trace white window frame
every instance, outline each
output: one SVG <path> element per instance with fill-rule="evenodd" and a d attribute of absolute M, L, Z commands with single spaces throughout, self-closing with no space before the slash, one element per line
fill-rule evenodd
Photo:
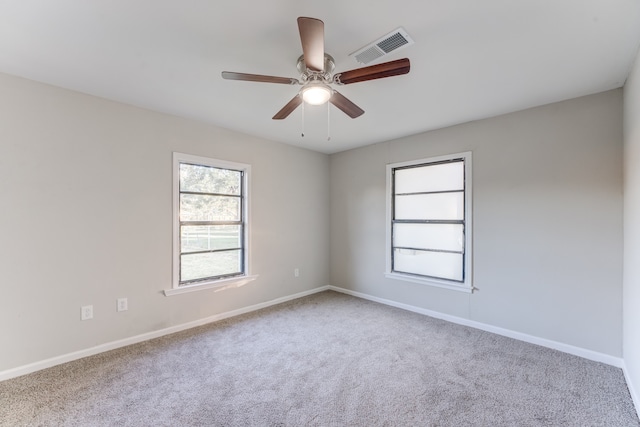
<path fill-rule="evenodd" d="M 385 274 L 387 278 L 412 282 L 448 289 L 473 293 L 472 266 L 472 176 L 472 152 L 463 152 L 454 154 L 390 164 L 386 168 L 386 265 Z M 425 165 L 447 161 L 457 160 L 462 159 L 464 163 L 465 184 L 464 193 L 464 234 L 465 238 L 463 267 L 464 275 L 462 282 L 394 272 L 392 263 L 393 249 L 392 231 L 393 215 L 393 173 L 395 169 L 413 166 Z"/>
<path fill-rule="evenodd" d="M 250 187 L 251 165 L 175 152 L 173 152 L 173 167 L 172 171 L 173 191 L 172 205 L 173 243 L 172 288 L 164 290 L 164 294 L 167 296 L 214 288 L 219 291 L 225 289 L 239 287 L 256 279 L 257 275 L 251 275 L 250 252 L 250 197 L 251 191 Z M 225 278 L 199 281 L 192 284 L 180 285 L 180 257 L 181 253 L 180 236 L 180 163 L 185 163 L 239 171 L 243 172 L 243 201 L 242 218 L 244 226 L 243 240 L 243 260 L 244 270 L 242 275 Z"/>

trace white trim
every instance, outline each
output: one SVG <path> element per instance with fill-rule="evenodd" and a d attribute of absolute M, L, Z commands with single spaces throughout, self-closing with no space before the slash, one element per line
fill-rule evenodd
<path fill-rule="evenodd" d="M 6 380 L 79 359 L 152 339 L 265 308 L 285 302 L 317 293 L 330 290 L 425 315 L 458 324 L 471 327 L 526 342 L 557 350 L 587 359 L 617 367 L 622 369 L 633 401 L 637 410 L 640 414 L 640 398 L 629 377 L 623 359 L 597 352 L 501 328 L 462 318 L 377 297 L 335 286 L 322 286 L 317 288 L 246 307 L 214 315 L 209 317 L 111 342 L 10 369 L 0 372 L 0 381 Z"/>
<path fill-rule="evenodd" d="M 216 289 L 215 292 L 227 289 L 240 287 L 258 278 L 258 275 L 254 275 L 250 276 L 243 276 L 201 283 L 190 285 L 182 286 L 178 288 L 166 289 L 163 291 L 165 296 L 171 296 L 180 294 L 209 289 Z"/>
<path fill-rule="evenodd" d="M 395 272 L 390 273 L 386 272 L 385 277 L 390 279 L 399 280 L 422 284 L 427 284 L 431 286 L 438 287 L 446 289 L 459 291 L 468 293 L 472 293 L 474 288 L 472 287 L 468 287 L 462 284 L 459 285 L 450 283 L 446 281 L 442 281 L 434 279 L 429 279 L 408 275 L 403 274 Z"/>
<path fill-rule="evenodd" d="M 553 349 L 594 361 L 604 363 L 619 368 L 623 368 L 623 359 L 621 358 L 559 342 L 546 339 L 486 324 L 471 320 L 434 311 L 369 295 L 362 293 L 334 286 L 329 286 L 328 289 L 402 309 L 458 324 L 493 333 L 507 337 Z"/>
<path fill-rule="evenodd" d="M 640 416 L 640 395 L 635 387 L 633 382 L 627 370 L 626 364 L 623 359 L 623 364 L 622 368 L 628 389 L 635 407 L 636 413 L 639 418 Z"/>
<path fill-rule="evenodd" d="M 473 265 L 472 260 L 473 256 L 472 239 L 473 206 L 472 171 L 472 151 L 458 153 L 396 163 L 386 164 L 386 221 L 385 230 L 386 234 L 385 251 L 386 255 L 385 268 L 385 278 L 413 282 L 442 288 L 471 293 L 474 289 L 473 284 Z M 464 198 L 465 196 L 464 220 L 465 224 L 464 263 L 465 278 L 463 283 L 456 282 L 443 279 L 439 279 L 408 275 L 392 271 L 392 224 L 392 205 L 391 200 L 393 196 L 392 191 L 393 170 L 401 167 L 432 163 L 463 158 L 464 163 L 465 185 Z"/>
<path fill-rule="evenodd" d="M 180 241 L 179 218 L 179 199 L 180 195 L 179 186 L 180 179 L 179 175 L 180 163 L 188 163 L 225 169 L 229 169 L 243 172 L 243 221 L 245 225 L 244 238 L 244 272 L 243 279 L 250 279 L 236 286 L 240 286 L 254 280 L 256 276 L 251 276 L 250 270 L 251 266 L 250 260 L 251 246 L 250 202 L 251 188 L 251 165 L 176 152 L 172 152 L 172 179 L 173 183 L 172 212 L 172 289 L 164 292 L 166 296 L 202 289 L 220 288 L 225 289 L 230 287 L 226 279 L 203 282 L 180 286 Z M 232 278 L 233 281 L 239 278 Z"/>
<path fill-rule="evenodd" d="M 279 298 L 265 302 L 218 314 L 209 317 L 162 329 L 107 343 L 70 353 L 58 356 L 26 365 L 2 371 L 0 371 L 0 381 L 6 380 L 79 359 L 123 347 L 185 330 L 192 328 L 254 311 L 313 294 L 329 290 L 329 286 L 323 286 L 314 289 Z"/>

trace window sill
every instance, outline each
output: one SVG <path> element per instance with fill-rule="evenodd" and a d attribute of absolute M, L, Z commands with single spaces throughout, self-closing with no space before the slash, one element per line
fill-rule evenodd
<path fill-rule="evenodd" d="M 405 281 L 427 285 L 452 290 L 469 293 L 472 293 L 474 289 L 472 285 L 466 284 L 456 284 L 445 281 L 441 281 L 436 279 L 429 279 L 408 275 L 397 273 L 385 273 L 386 278 Z"/>
<path fill-rule="evenodd" d="M 236 277 L 190 285 L 182 286 L 177 288 L 167 289 L 163 291 L 165 296 L 171 296 L 186 293 L 210 289 L 214 289 L 216 292 L 232 288 L 236 288 L 244 285 L 258 278 L 258 275 L 253 275 L 249 276 Z"/>

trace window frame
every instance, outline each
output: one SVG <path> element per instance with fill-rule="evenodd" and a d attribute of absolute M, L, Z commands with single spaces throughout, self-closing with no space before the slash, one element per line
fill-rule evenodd
<path fill-rule="evenodd" d="M 173 196 L 172 197 L 172 287 L 163 292 L 167 296 L 213 288 L 217 290 L 239 287 L 257 278 L 257 276 L 250 274 L 251 269 L 250 258 L 250 186 L 251 166 L 246 164 L 176 152 L 173 152 L 172 173 Z M 241 272 L 237 275 L 203 279 L 181 284 L 180 279 L 181 255 L 180 186 L 180 164 L 188 164 L 242 172 L 240 197 L 242 246 Z"/>
<path fill-rule="evenodd" d="M 386 164 L 386 254 L 385 277 L 390 279 L 401 280 L 470 293 L 473 292 L 472 249 L 472 221 L 473 213 L 472 200 L 472 153 L 470 151 L 390 164 Z M 463 162 L 464 180 L 464 214 L 463 225 L 464 241 L 462 270 L 463 274 L 463 281 L 458 281 L 393 271 L 393 238 L 394 210 L 394 172 L 398 169 L 433 165 L 460 160 Z"/>

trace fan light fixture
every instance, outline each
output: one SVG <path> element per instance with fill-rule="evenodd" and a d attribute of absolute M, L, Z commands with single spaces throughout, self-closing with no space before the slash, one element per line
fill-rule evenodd
<path fill-rule="evenodd" d="M 303 99 L 307 104 L 314 105 L 321 105 L 327 102 L 331 98 L 332 92 L 330 87 L 322 83 L 310 83 L 301 89 L 301 94 Z"/>

